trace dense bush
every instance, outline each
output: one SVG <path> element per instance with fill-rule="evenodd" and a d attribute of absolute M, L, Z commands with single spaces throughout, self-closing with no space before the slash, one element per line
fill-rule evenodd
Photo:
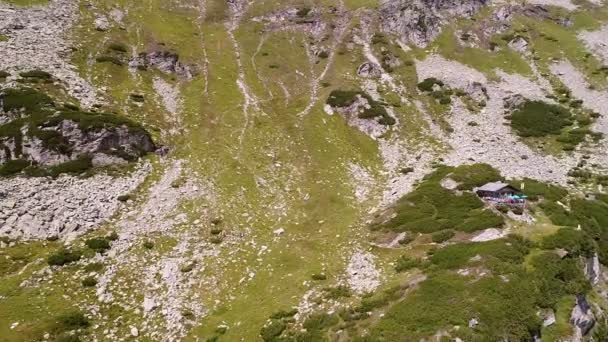
<path fill-rule="evenodd" d="M 2 102 L 3 110 L 6 111 L 18 110 L 23 108 L 28 111 L 37 110 L 44 107 L 53 105 L 52 99 L 47 95 L 31 88 L 10 88 L 8 89 L 3 89 L 0 93 L 0 98 L 2 98 Z"/>
<path fill-rule="evenodd" d="M 118 42 L 110 42 L 112 43 L 108 44 L 108 50 L 117 52 L 121 53 L 125 53 L 128 52 L 128 47 L 126 44 Z"/>
<path fill-rule="evenodd" d="M 51 255 L 47 258 L 47 263 L 52 266 L 61 266 L 80 260 L 82 254 L 80 251 L 63 249 Z"/>
<path fill-rule="evenodd" d="M 548 200 L 554 201 L 558 201 L 565 197 L 568 193 L 567 190 L 559 186 L 545 183 L 535 180 L 528 178 L 523 179 L 515 180 L 509 182 L 513 187 L 520 188 L 523 183 L 525 188 L 521 189 L 528 197 L 528 200 L 532 201 L 536 201 L 541 198 Z"/>
<path fill-rule="evenodd" d="M 6 163 L 0 165 L 0 176 L 8 176 L 13 175 L 19 173 L 25 169 L 27 167 L 31 165 L 31 162 L 30 162 L 26 160 L 19 159 L 15 159 L 17 160 L 9 160 L 5 162 Z"/>
<path fill-rule="evenodd" d="M 61 331 L 68 331 L 85 328 L 89 326 L 90 324 L 89 320 L 85 317 L 83 313 L 79 312 L 72 312 L 59 316 L 57 320 L 57 328 Z"/>
<path fill-rule="evenodd" d="M 311 277 L 312 280 L 320 281 L 325 280 L 327 279 L 327 275 L 323 273 L 315 273 L 317 274 L 313 274 Z"/>
<path fill-rule="evenodd" d="M 6 78 L 10 76 L 11 74 L 5 71 L 1 70 L 0 71 L 0 79 Z"/>
<path fill-rule="evenodd" d="M 65 162 L 48 168 L 48 174 L 53 177 L 56 177 L 63 173 L 77 175 L 82 173 L 86 171 L 92 167 L 92 158 L 89 156 L 81 156 L 77 158 L 77 159 Z"/>
<path fill-rule="evenodd" d="M 401 198 L 394 206 L 395 216 L 386 222 L 381 224 L 378 228 L 402 232 L 403 231 L 430 233 L 446 229 L 454 229 L 467 232 L 502 226 L 504 222 L 503 218 L 488 210 L 483 210 L 483 203 L 475 194 L 466 192 L 459 195 L 442 187 L 439 182 L 449 171 L 449 169 L 440 168 L 412 192 Z"/>
<path fill-rule="evenodd" d="M 562 129 L 572 124 L 573 118 L 571 112 L 564 108 L 557 105 L 553 105 L 538 101 L 529 101 L 525 103 L 511 115 L 511 126 L 521 137 L 541 137 L 549 135 L 556 135 L 560 134 Z"/>
<path fill-rule="evenodd" d="M 395 271 L 398 272 L 404 272 L 411 269 L 419 266 L 420 265 L 420 261 L 416 259 L 411 258 L 407 256 L 404 255 L 397 259 L 395 266 Z"/>
<path fill-rule="evenodd" d="M 117 57 L 116 57 L 109 55 L 103 55 L 96 57 L 96 62 L 101 63 L 110 63 L 115 65 L 120 66 L 124 65 L 124 62 Z"/>
<path fill-rule="evenodd" d="M 516 264 L 523 262 L 524 258 L 529 253 L 530 243 L 518 236 L 512 235 L 506 238 L 484 242 L 472 242 L 455 244 L 446 246 L 435 251 L 430 259 L 431 263 L 440 268 L 449 269 L 462 267 L 468 263 L 475 256 L 480 255 L 483 259 L 497 261 L 505 263 Z"/>
<path fill-rule="evenodd" d="M 86 278 L 82 280 L 82 285 L 85 287 L 92 287 L 96 286 L 98 282 L 97 281 L 95 278 L 96 277 L 86 277 Z"/>
<path fill-rule="evenodd" d="M 40 70 L 30 70 L 32 71 L 22 72 L 19 75 L 24 78 L 28 78 L 37 79 L 47 80 L 52 78 L 52 76 L 50 73 Z"/>
<path fill-rule="evenodd" d="M 269 317 L 272 319 L 280 319 L 293 317 L 294 315 L 298 313 L 298 310 L 297 309 L 293 309 L 288 311 L 282 310 L 278 311 L 274 313 Z"/>
<path fill-rule="evenodd" d="M 111 245 L 109 240 L 105 238 L 92 238 L 85 241 L 86 246 L 91 249 L 98 253 L 102 253 L 109 249 L 110 249 Z"/>
<path fill-rule="evenodd" d="M 302 17 L 306 17 L 310 13 L 311 9 L 307 7 L 302 7 L 304 8 L 300 8 L 296 13 L 297 16 Z"/>
<path fill-rule="evenodd" d="M 260 330 L 260 335 L 264 341 L 273 341 L 279 336 L 280 336 L 287 326 L 282 320 L 273 319 Z"/>
<path fill-rule="evenodd" d="M 84 267 L 85 272 L 98 272 L 102 270 L 103 270 L 104 267 L 102 263 L 96 262 L 88 264 Z"/>
<path fill-rule="evenodd" d="M 364 119 L 379 118 L 378 123 L 385 125 L 394 125 L 397 121 L 388 114 L 383 104 L 375 100 L 365 92 L 359 91 L 351 91 L 335 90 L 330 93 L 326 103 L 333 107 L 342 108 L 347 107 L 354 103 L 358 97 L 366 98 L 370 108 L 366 108 L 363 112 L 359 114 L 359 117 Z"/>
<path fill-rule="evenodd" d="M 435 85 L 441 86 L 445 85 L 443 84 L 445 83 L 435 78 L 429 78 L 425 79 L 417 85 L 418 89 L 425 92 L 432 92 Z"/>
<path fill-rule="evenodd" d="M 447 230 L 443 230 L 435 232 L 431 235 L 432 239 L 433 242 L 437 243 L 441 243 L 446 241 L 454 237 L 455 233 L 454 231 L 450 229 L 445 229 Z"/>
<path fill-rule="evenodd" d="M 502 178 L 498 171 L 488 164 L 482 163 L 469 165 L 462 165 L 453 169 L 449 176 L 451 178 L 459 183 L 458 189 L 463 190 L 472 190 L 473 188 L 481 186 L 487 183 L 501 180 Z"/>
<path fill-rule="evenodd" d="M 582 255 L 588 257 L 594 253 L 595 249 L 595 245 L 593 239 L 588 234 L 581 230 L 577 230 L 573 228 L 561 228 L 554 234 L 545 237 L 542 241 L 542 247 L 545 249 L 554 249 L 561 248 L 566 250 L 570 255 L 577 256 Z"/>
<path fill-rule="evenodd" d="M 342 298 L 351 297 L 352 294 L 350 290 L 347 286 L 338 286 L 336 287 L 329 287 L 324 289 L 327 298 L 332 299 L 337 299 Z"/>

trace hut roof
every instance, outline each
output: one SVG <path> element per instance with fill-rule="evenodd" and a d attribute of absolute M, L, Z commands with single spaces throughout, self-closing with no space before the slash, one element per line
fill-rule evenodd
<path fill-rule="evenodd" d="M 494 192 L 499 191 L 507 187 L 512 189 L 515 191 L 519 191 L 518 189 L 514 187 L 509 184 L 501 182 L 490 182 L 478 188 L 477 187 L 477 191 L 483 191 Z"/>

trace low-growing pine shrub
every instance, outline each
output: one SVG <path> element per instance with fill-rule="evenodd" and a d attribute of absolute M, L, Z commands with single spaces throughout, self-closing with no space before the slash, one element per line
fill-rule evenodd
<path fill-rule="evenodd" d="M 30 70 L 32 71 L 21 72 L 19 75 L 24 78 L 30 78 L 46 80 L 53 78 L 51 74 L 45 71 L 39 70 Z"/>
<path fill-rule="evenodd" d="M 436 243 L 441 243 L 446 241 L 454 237 L 455 233 L 453 230 L 447 229 L 446 230 L 442 230 L 434 233 L 432 235 L 432 241 Z"/>
<path fill-rule="evenodd" d="M 92 287 L 96 286 L 98 282 L 97 281 L 95 278 L 96 277 L 86 277 L 86 278 L 82 280 L 82 285 L 85 287 Z"/>
<path fill-rule="evenodd" d="M 86 246 L 95 251 L 95 252 L 102 253 L 111 248 L 110 241 L 106 238 L 92 238 L 85 241 Z"/>
<path fill-rule="evenodd" d="M 82 252 L 75 250 L 71 250 L 63 249 L 49 256 L 47 260 L 47 263 L 52 266 L 61 266 L 77 261 L 82 257 Z"/>
<path fill-rule="evenodd" d="M 411 269 L 419 266 L 420 265 L 420 261 L 409 257 L 404 255 L 397 259 L 395 266 L 395 271 L 401 273 L 399 272 L 404 272 Z"/>

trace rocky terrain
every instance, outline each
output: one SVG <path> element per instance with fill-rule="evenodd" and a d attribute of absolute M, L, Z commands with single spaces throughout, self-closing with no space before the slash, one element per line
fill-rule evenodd
<path fill-rule="evenodd" d="M 61 0 L 0 0 L 0 341 L 604 341 L 607 337 L 608 279 L 604 264 L 608 263 L 608 144 L 608 5 L 602 1 L 368 0 L 319 1 L 195 0 L 124 2 Z M 500 180 L 525 192 L 526 205 L 500 204 L 477 197 L 476 188 Z"/>

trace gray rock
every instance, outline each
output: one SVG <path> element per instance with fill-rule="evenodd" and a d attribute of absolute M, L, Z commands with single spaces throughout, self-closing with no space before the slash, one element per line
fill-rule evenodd
<path fill-rule="evenodd" d="M 94 20 L 95 29 L 99 31 L 105 31 L 109 30 L 111 26 L 109 21 L 107 17 L 105 16 L 99 16 Z"/>
<path fill-rule="evenodd" d="M 590 306 L 586 299 L 584 295 L 576 295 L 576 303 L 572 311 L 570 321 L 574 325 L 575 331 L 575 336 L 580 333 L 580 336 L 584 336 L 592 329 L 595 324 L 595 318 Z"/>
<path fill-rule="evenodd" d="M 585 265 L 584 273 L 592 284 L 594 285 L 598 283 L 600 279 L 601 272 L 601 268 L 599 260 L 597 253 L 596 253 L 592 256 L 594 257 L 587 258 Z"/>

